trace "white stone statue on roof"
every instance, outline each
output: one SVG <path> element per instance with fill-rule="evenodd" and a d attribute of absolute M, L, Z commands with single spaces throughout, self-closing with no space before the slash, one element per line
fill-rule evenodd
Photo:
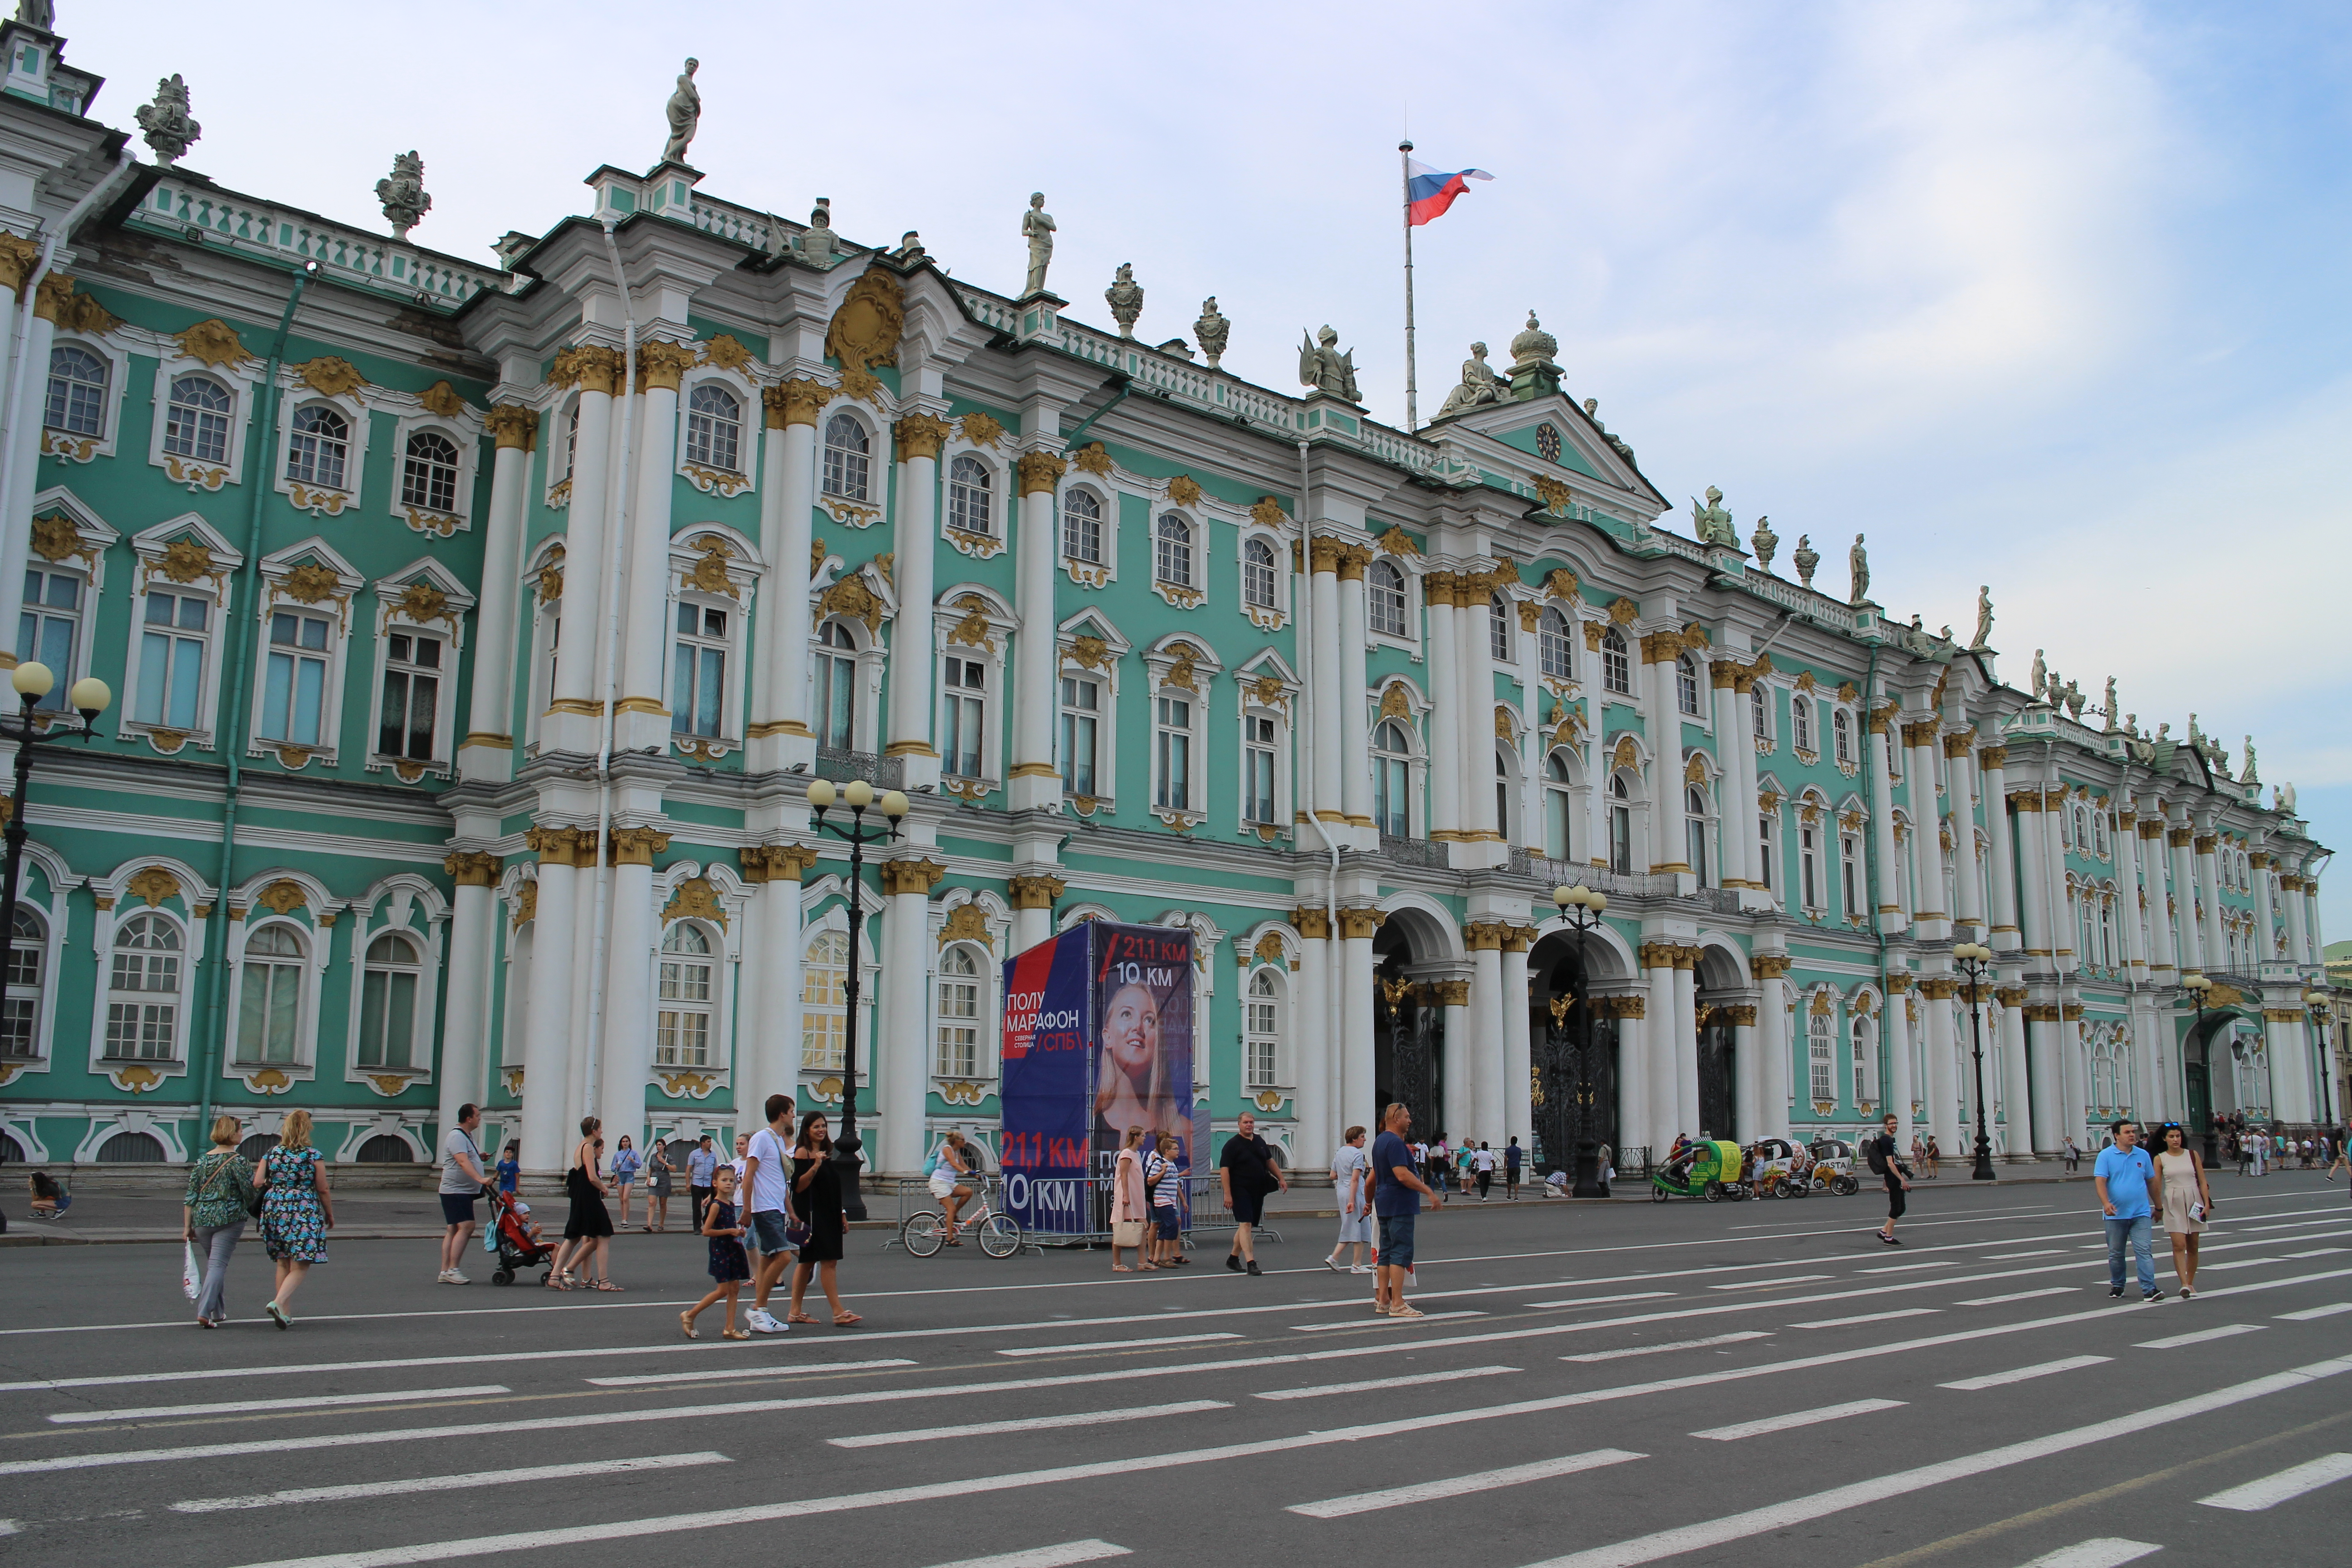
<path fill-rule="evenodd" d="M 702 101 L 693 78 L 699 68 L 698 58 L 688 58 L 665 110 L 669 132 L 662 155 L 663 162 L 684 163 L 690 144 L 698 128 Z"/>
<path fill-rule="evenodd" d="M 1709 486 L 1706 490 L 1706 503 L 1703 509 L 1696 497 L 1692 500 L 1695 534 L 1701 543 L 1738 548 L 1739 542 L 1730 511 L 1722 506 L 1723 494 L 1717 487 Z"/>
<path fill-rule="evenodd" d="M 1023 216 L 1020 226 L 1028 248 L 1028 267 L 1023 298 L 1045 292 L 1047 271 L 1053 253 L 1056 224 L 1044 209 L 1045 195 L 1040 192 L 1032 194 L 1028 210 Z"/>
<path fill-rule="evenodd" d="M 1352 403 L 1361 402 L 1351 351 L 1342 353 L 1337 349 L 1337 331 L 1328 323 L 1310 340 L 1303 331 L 1299 374 L 1300 383 Z"/>
<path fill-rule="evenodd" d="M 1462 382 L 1447 395 L 1437 415 L 1441 418 L 1468 408 L 1494 404 L 1502 399 L 1496 374 L 1486 362 L 1487 346 L 1483 341 L 1470 344 L 1470 358 L 1462 363 Z"/>
<path fill-rule="evenodd" d="M 1977 626 L 1969 646 L 1972 650 L 1987 649 L 1994 621 L 1992 603 L 1990 598 L 1989 584 L 1980 585 Z"/>

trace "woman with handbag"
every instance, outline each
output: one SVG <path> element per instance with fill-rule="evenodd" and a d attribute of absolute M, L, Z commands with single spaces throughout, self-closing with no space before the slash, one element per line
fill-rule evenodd
<path fill-rule="evenodd" d="M 225 1321 L 226 1268 L 257 1202 L 250 1164 L 237 1150 L 238 1121 L 234 1116 L 222 1115 L 212 1125 L 212 1148 L 192 1165 L 184 1205 L 184 1241 L 204 1252 L 205 1259 L 195 1319 L 199 1328 L 213 1329 Z"/>
<path fill-rule="evenodd" d="M 312 1119 L 308 1110 L 297 1109 L 286 1114 L 278 1143 L 264 1158 L 259 1185 L 263 1191 L 262 1229 L 267 1251 L 276 1265 L 275 1292 L 265 1310 L 281 1330 L 290 1328 L 291 1317 L 285 1308 L 314 1263 L 329 1260 L 325 1233 L 335 1226 L 331 1194 L 322 1156 L 311 1144 Z"/>
<path fill-rule="evenodd" d="M 789 1321 L 812 1324 L 815 1319 L 801 1310 L 806 1287 L 821 1269 L 822 1289 L 833 1310 L 835 1325 L 846 1327 L 862 1321 L 860 1315 L 845 1309 L 838 1293 L 836 1273 L 843 1254 L 846 1223 L 826 1120 L 820 1112 L 806 1113 L 793 1151 L 794 1188 L 802 1221 L 810 1233 L 801 1246 L 793 1279 Z"/>
<path fill-rule="evenodd" d="M 935 1153 L 928 1177 L 928 1189 L 931 1197 L 942 1205 L 946 1245 L 961 1246 L 956 1235 L 960 1209 L 974 1194 L 968 1179 L 971 1163 L 962 1132 L 950 1130 Z"/>
<path fill-rule="evenodd" d="M 645 1157 L 646 1222 L 643 1228 L 647 1233 L 666 1232 L 667 1205 L 671 1193 L 673 1169 L 662 1139 L 656 1137 L 649 1142 Z"/>
<path fill-rule="evenodd" d="M 624 1133 L 620 1137 L 614 1157 L 613 1179 L 618 1200 L 618 1228 L 625 1229 L 630 1223 L 629 1211 L 630 1200 L 636 1177 L 642 1166 L 641 1157 L 634 1147 L 630 1135 Z"/>
<path fill-rule="evenodd" d="M 580 1122 L 582 1135 L 566 1173 L 566 1190 L 571 1201 L 562 1243 L 546 1280 L 551 1289 L 591 1289 L 602 1291 L 622 1290 L 608 1279 L 609 1242 L 614 1234 L 613 1222 L 603 1200 L 607 1187 L 600 1169 L 603 1145 L 600 1119 L 584 1116 Z M 575 1280 L 571 1268 L 581 1265 L 593 1250 L 595 1263 L 593 1278 L 583 1267 Z"/>
<path fill-rule="evenodd" d="M 1122 1249 L 1134 1249 L 1140 1271 L 1156 1271 L 1155 1266 L 1145 1258 L 1146 1226 L 1151 1214 L 1141 1162 L 1141 1145 L 1146 1131 L 1140 1124 L 1128 1127 L 1114 1165 L 1111 1224 L 1112 1238 L 1112 1269 L 1116 1272 L 1138 1271 L 1118 1260 Z"/>
<path fill-rule="evenodd" d="M 2155 1163 L 2162 1185 L 2162 1220 L 2170 1243 L 2180 1297 L 2192 1298 L 2199 1261 L 2200 1236 L 2206 1228 L 2213 1203 L 2200 1156 L 2188 1147 L 2184 1127 L 2168 1122 L 2158 1130 L 2159 1151 Z"/>

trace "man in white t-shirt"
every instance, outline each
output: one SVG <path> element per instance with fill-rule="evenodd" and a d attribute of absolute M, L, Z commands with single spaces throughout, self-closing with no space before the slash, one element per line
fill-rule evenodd
<path fill-rule="evenodd" d="M 474 1138 L 480 1122 L 478 1108 L 470 1102 L 460 1107 L 457 1123 L 445 1134 L 441 1148 L 442 1174 L 437 1188 L 445 1220 L 439 1283 L 466 1285 L 469 1280 L 457 1268 L 476 1227 L 474 1204 L 487 1184 L 482 1156 Z"/>
<path fill-rule="evenodd" d="M 1481 1202 L 1488 1201 L 1493 1176 L 1497 1163 L 1497 1158 L 1486 1142 L 1481 1142 L 1473 1157 L 1473 1164 Z"/>
<path fill-rule="evenodd" d="M 789 1260 L 792 1248 L 786 1234 L 795 1214 L 791 1202 L 793 1100 L 788 1096 L 773 1093 L 763 1105 L 769 1124 L 751 1136 L 743 1163 L 742 1201 L 750 1216 L 751 1238 L 762 1256 L 755 1278 L 755 1301 L 746 1321 L 756 1333 L 782 1333 L 789 1326 L 774 1319 L 765 1309 L 771 1293 Z"/>

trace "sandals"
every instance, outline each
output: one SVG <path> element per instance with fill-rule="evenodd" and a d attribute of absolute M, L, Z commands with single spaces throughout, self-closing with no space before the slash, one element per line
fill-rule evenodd
<path fill-rule="evenodd" d="M 863 1321 L 861 1315 L 845 1310 L 835 1315 L 833 1320 L 835 1326 L 850 1326 Z"/>
<path fill-rule="evenodd" d="M 794 1311 L 788 1313 L 787 1322 L 814 1325 L 818 1321 L 814 1316 L 803 1312 Z"/>
<path fill-rule="evenodd" d="M 1160 1265 L 1145 1263 L 1139 1266 L 1138 1271 L 1148 1272 L 1160 1271 Z"/>
<path fill-rule="evenodd" d="M 568 1281 L 568 1276 L 560 1272 L 551 1271 L 543 1279 L 544 1288 L 560 1291 L 568 1290 L 573 1288 Z"/>
<path fill-rule="evenodd" d="M 1419 1310 L 1409 1305 L 1399 1305 L 1390 1310 L 1387 1315 L 1392 1318 L 1420 1318 L 1425 1315 Z"/>
<path fill-rule="evenodd" d="M 733 1328 L 721 1329 L 720 1338 L 734 1341 L 749 1341 L 752 1336 L 749 1331 Z"/>
<path fill-rule="evenodd" d="M 1135 1271 L 1129 1266 L 1115 1264 L 1112 1267 L 1114 1272 L 1131 1272 Z"/>
<path fill-rule="evenodd" d="M 698 1335 L 694 1327 L 694 1319 L 691 1313 L 680 1312 L 679 1320 L 684 1337 L 689 1340 L 698 1340 Z"/>
<path fill-rule="evenodd" d="M 623 1292 L 625 1289 L 615 1284 L 607 1279 L 596 1279 L 589 1289 L 603 1292 Z"/>

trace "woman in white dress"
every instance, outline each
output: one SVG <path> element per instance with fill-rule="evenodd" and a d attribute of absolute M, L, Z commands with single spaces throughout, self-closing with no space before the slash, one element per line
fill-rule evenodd
<path fill-rule="evenodd" d="M 2200 1159 L 2187 1147 L 2184 1129 L 2179 1123 L 2167 1123 L 2158 1131 L 2159 1149 L 2155 1163 L 2162 1184 L 2162 1226 L 2168 1235 L 2181 1298 L 2192 1298 L 2199 1258 L 2200 1235 L 2205 1230 L 2212 1202 Z"/>
<path fill-rule="evenodd" d="M 1327 1268 L 1336 1272 L 1342 1270 L 1341 1254 L 1352 1244 L 1356 1249 L 1354 1262 L 1346 1271 L 1360 1275 L 1370 1272 L 1365 1258 L 1373 1239 L 1370 1169 L 1364 1143 L 1366 1128 L 1359 1125 L 1349 1127 L 1332 1161 L 1331 1173 L 1339 1210 L 1339 1227 L 1333 1252 L 1326 1258 Z"/>

